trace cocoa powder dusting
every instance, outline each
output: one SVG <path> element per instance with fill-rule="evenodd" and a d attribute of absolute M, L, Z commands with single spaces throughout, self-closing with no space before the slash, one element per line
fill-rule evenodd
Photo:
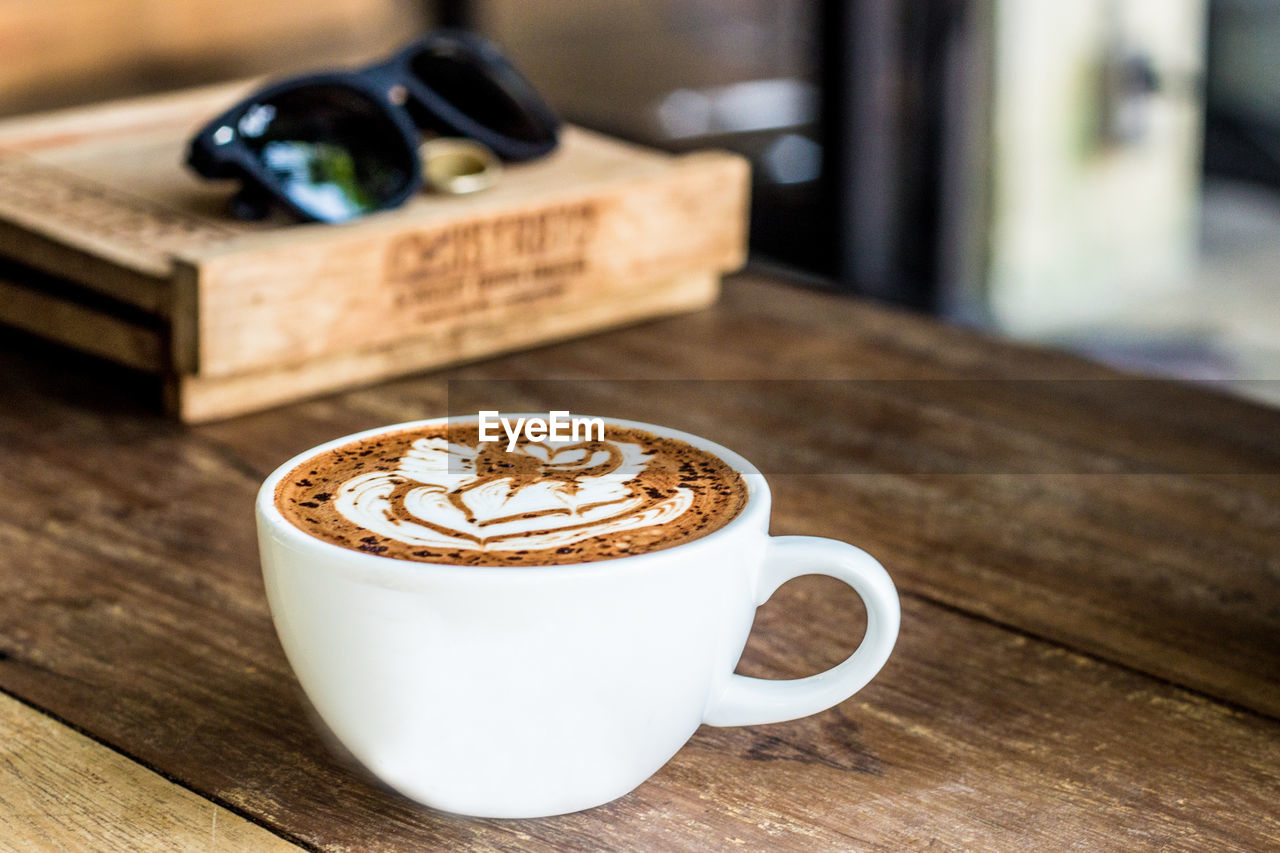
<path fill-rule="evenodd" d="M 718 457 L 678 440 L 661 437 L 642 430 L 606 425 L 605 440 L 554 446 L 521 443 L 514 454 L 506 452 L 506 442 L 482 443 L 477 424 L 441 425 L 390 433 L 354 442 L 305 461 L 280 481 L 275 496 L 277 507 L 290 522 L 308 534 L 340 546 L 385 557 L 418 562 L 485 566 L 556 565 L 604 560 L 668 548 L 711 533 L 733 520 L 746 504 L 746 486 L 741 476 Z M 474 525 L 469 495 L 477 490 L 503 490 L 512 495 L 533 485 L 550 483 L 564 495 L 574 495 L 582 478 L 606 476 L 620 464 L 619 443 L 643 447 L 644 471 L 623 484 L 641 507 L 658 504 L 680 494 L 693 501 L 682 515 L 664 522 L 591 537 L 553 547 L 501 549 L 476 536 L 470 547 L 429 547 L 380 535 L 352 522 L 339 509 L 344 484 L 359 476 L 387 471 L 387 519 L 429 524 L 410 513 L 406 506 L 415 490 L 425 488 L 400 468 L 416 440 L 441 438 L 472 450 L 473 478 L 453 485 L 444 498 Z M 527 519 L 537 525 L 544 516 L 549 530 L 572 528 L 569 509 L 559 507 L 516 513 L 512 518 Z M 555 465 L 555 453 L 574 449 L 591 463 L 577 467 Z M 589 512 L 595 504 L 577 505 L 577 512 Z"/>

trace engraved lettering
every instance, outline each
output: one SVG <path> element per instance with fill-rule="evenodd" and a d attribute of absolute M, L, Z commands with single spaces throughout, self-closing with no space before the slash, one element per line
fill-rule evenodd
<path fill-rule="evenodd" d="M 572 296 L 576 283 L 584 280 L 589 271 L 588 253 L 600 219 L 599 201 L 554 206 L 534 212 L 461 223 L 405 234 L 391 241 L 385 255 L 384 275 L 389 308 L 406 310 L 405 321 L 417 324 L 442 323 L 496 309 L 562 303 Z"/>

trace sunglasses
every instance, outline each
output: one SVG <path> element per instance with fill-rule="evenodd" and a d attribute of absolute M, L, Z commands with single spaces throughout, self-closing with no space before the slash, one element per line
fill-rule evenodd
<path fill-rule="evenodd" d="M 545 155 L 556 147 L 560 122 L 544 100 L 493 44 L 469 32 L 438 30 L 382 61 L 361 69 L 299 76 L 267 85 L 208 123 L 191 141 L 186 163 L 204 178 L 240 179 L 243 189 L 233 202 L 233 212 L 245 218 L 265 217 L 274 203 L 303 220 L 337 223 L 398 206 L 421 188 L 423 177 L 418 151 L 423 135 L 465 137 L 485 145 L 503 160 L 518 162 Z"/>

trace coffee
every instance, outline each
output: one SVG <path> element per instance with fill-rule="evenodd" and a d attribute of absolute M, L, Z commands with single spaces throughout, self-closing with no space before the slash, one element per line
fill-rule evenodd
<path fill-rule="evenodd" d="M 294 526 L 324 541 L 371 554 L 411 561 L 468 565 L 511 566 L 569 564 L 610 559 L 669 548 L 706 535 L 726 525 L 740 513 L 747 500 L 746 485 L 739 473 L 713 454 L 685 442 L 629 427 L 607 426 L 604 440 L 532 442 L 522 438 L 511 451 L 505 442 L 482 442 L 476 423 L 434 424 L 360 439 L 320 454 L 297 466 L 281 480 L 274 495 L 277 508 Z"/>
<path fill-rule="evenodd" d="M 769 486 L 748 460 L 693 435 L 633 422 L 604 423 L 604 432 L 565 441 L 551 419 L 521 418 L 500 437 L 478 423 L 447 428 L 441 420 L 405 423 L 338 439 L 288 461 L 271 473 L 258 491 L 255 509 L 265 591 L 284 652 L 326 731 L 385 785 L 438 810 L 481 817 L 530 818 L 574 812 L 610 801 L 640 784 L 684 745 L 702 722 L 716 726 L 775 723 L 819 712 L 848 698 L 877 673 L 894 645 L 901 613 L 893 582 L 871 555 L 847 543 L 809 536 L 769 537 Z M 851 657 L 820 675 L 797 681 L 758 679 L 735 673 L 757 606 L 790 577 L 823 574 L 852 587 L 865 604 L 865 630 Z"/>

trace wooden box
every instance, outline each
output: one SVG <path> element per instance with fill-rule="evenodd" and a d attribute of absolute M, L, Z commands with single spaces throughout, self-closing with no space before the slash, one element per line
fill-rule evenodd
<path fill-rule="evenodd" d="M 745 160 L 723 152 L 709 152 L 673 157 L 569 127 L 558 150 L 544 161 L 508 167 L 497 187 L 471 196 L 420 196 L 401 208 L 340 226 L 244 223 L 226 215 L 230 185 L 201 182 L 181 165 L 186 140 L 200 124 L 246 92 L 240 84 L 0 122 L 0 321 L 165 377 L 170 411 L 187 422 L 216 419 L 308 396 L 706 305 L 716 298 L 720 275 L 744 261 L 749 177 Z"/>

